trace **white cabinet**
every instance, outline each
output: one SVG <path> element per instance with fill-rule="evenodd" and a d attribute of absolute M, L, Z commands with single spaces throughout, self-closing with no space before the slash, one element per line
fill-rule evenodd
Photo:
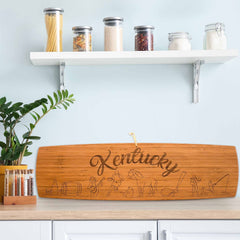
<path fill-rule="evenodd" d="M 116 221 L 111 221 L 53 221 L 53 240 L 157 240 L 157 221 Z"/>
<path fill-rule="evenodd" d="M 0 239 L 3 240 L 51 240 L 52 235 L 51 230 L 51 221 L 0 221 Z"/>
<path fill-rule="evenodd" d="M 148 221 L 134 220 L 130 221 L 126 220 L 119 221 L 113 220 L 99 220 L 97 221 L 0 221 L 0 240 L 72 240 L 240 240 L 240 220 L 170 220 Z"/>
<path fill-rule="evenodd" d="M 240 220 L 169 220 L 163 221 L 158 221 L 159 232 L 158 233 L 158 240 L 240 240 Z"/>

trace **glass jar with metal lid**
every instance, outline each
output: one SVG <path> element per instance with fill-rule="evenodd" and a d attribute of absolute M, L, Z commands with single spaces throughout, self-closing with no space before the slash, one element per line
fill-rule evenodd
<path fill-rule="evenodd" d="M 46 50 L 48 52 L 61 52 L 62 50 L 62 33 L 63 23 L 63 19 L 62 15 L 64 11 L 62 8 L 46 8 L 44 9 L 45 17 L 45 21 L 47 33 L 47 38 L 48 36 Z"/>
<path fill-rule="evenodd" d="M 85 51 L 92 51 L 92 34 L 91 36 L 92 27 L 88 26 L 76 26 L 72 28 L 74 36 L 73 37 L 73 50 L 74 52 Z"/>
<path fill-rule="evenodd" d="M 154 49 L 154 42 L 153 33 L 154 27 L 150 25 L 142 25 L 140 26 L 136 26 L 134 27 L 135 33 L 135 51 L 153 51 Z"/>
<path fill-rule="evenodd" d="M 227 38 L 225 32 L 225 25 L 222 23 L 215 23 L 213 24 L 209 24 L 205 26 L 205 34 L 204 45 L 204 49 L 209 50 L 222 50 L 227 49 Z"/>
<path fill-rule="evenodd" d="M 123 19 L 122 17 L 107 17 L 103 19 L 104 25 L 105 23 L 104 32 L 104 50 L 107 51 L 122 51 L 123 49 L 123 31 L 122 27 Z"/>
<path fill-rule="evenodd" d="M 191 50 L 191 41 L 190 43 L 191 38 L 188 32 L 172 32 L 174 33 L 169 33 L 168 37 L 169 41 L 169 44 L 168 49 L 171 50 L 181 50 L 185 51 L 187 50 Z"/>

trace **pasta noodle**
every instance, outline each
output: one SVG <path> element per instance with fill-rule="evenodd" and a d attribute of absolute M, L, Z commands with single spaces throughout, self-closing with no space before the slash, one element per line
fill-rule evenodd
<path fill-rule="evenodd" d="M 48 13 L 45 15 L 45 19 L 46 29 L 48 37 L 46 51 L 49 52 L 61 52 L 62 50 L 62 33 L 63 21 L 63 17 L 61 13 L 57 12 L 55 13 Z"/>

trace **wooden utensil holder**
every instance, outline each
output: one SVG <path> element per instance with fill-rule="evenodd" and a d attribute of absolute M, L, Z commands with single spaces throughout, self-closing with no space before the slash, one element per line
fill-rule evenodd
<path fill-rule="evenodd" d="M 36 195 L 32 196 L 4 196 L 3 199 L 3 205 L 36 205 L 37 199 Z"/>

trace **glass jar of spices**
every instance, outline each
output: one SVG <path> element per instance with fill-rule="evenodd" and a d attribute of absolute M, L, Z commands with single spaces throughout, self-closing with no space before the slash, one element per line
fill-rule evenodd
<path fill-rule="evenodd" d="M 171 50 L 183 50 L 181 51 L 191 50 L 191 41 L 190 43 L 191 38 L 189 34 L 190 33 L 184 32 L 176 32 L 172 33 L 169 33 L 169 44 L 168 49 Z"/>
<path fill-rule="evenodd" d="M 61 52 L 62 50 L 62 34 L 63 22 L 63 18 L 62 13 L 63 15 L 64 10 L 60 8 L 46 8 L 44 9 L 45 17 L 45 21 L 47 34 L 48 36 L 46 50 L 48 52 Z"/>
<path fill-rule="evenodd" d="M 154 27 L 150 25 L 143 25 L 141 26 L 136 26 L 134 27 L 135 33 L 135 51 L 153 51 L 154 49 L 154 44 L 153 33 Z"/>
<path fill-rule="evenodd" d="M 73 50 L 74 52 L 87 51 L 92 51 L 92 34 L 91 36 L 92 27 L 88 26 L 76 26 L 72 28 L 74 36 L 73 37 Z"/>
<path fill-rule="evenodd" d="M 210 24 L 205 26 L 205 33 L 206 31 L 204 42 L 204 49 L 209 50 L 223 50 L 227 49 L 227 38 L 225 32 L 225 25 L 222 23 L 213 23 L 215 24 Z"/>
<path fill-rule="evenodd" d="M 122 17 L 107 17 L 103 19 L 104 25 L 105 23 L 104 32 L 104 50 L 107 51 L 122 51 L 123 49 L 123 31 L 122 27 L 123 19 Z"/>

